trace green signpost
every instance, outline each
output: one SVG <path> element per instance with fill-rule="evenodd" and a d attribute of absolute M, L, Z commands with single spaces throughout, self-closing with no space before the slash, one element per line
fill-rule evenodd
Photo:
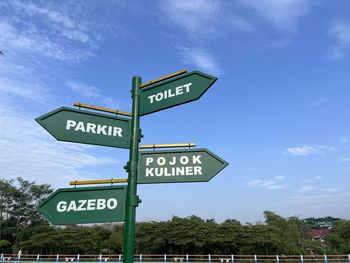
<path fill-rule="evenodd" d="M 82 224 L 93 223 L 116 222 L 123 222 L 125 217 L 125 204 L 126 186 L 107 186 L 105 187 L 92 187 L 70 188 L 59 189 L 52 194 L 41 203 L 39 204 L 38 209 L 52 224 L 57 225 Z"/>
<path fill-rule="evenodd" d="M 206 149 L 190 149 L 186 150 L 177 150 L 155 151 L 148 151 L 140 152 L 138 175 L 138 183 L 141 184 L 166 183 L 194 182 L 207 182 L 228 165 L 228 163 Z"/>
<path fill-rule="evenodd" d="M 121 148 L 129 148 L 130 138 L 130 123 L 129 119 L 117 117 L 110 115 L 97 113 L 89 111 L 79 110 L 63 107 L 62 107 L 37 118 L 36 121 L 50 133 L 54 137 L 60 141 L 64 141 L 88 144 L 107 146 Z"/>
<path fill-rule="evenodd" d="M 123 118 L 89 111 L 77 110 L 64 107 L 55 110 L 36 119 L 39 124 L 58 140 L 65 141 L 130 149 L 129 154 L 129 160 L 125 167 L 128 173 L 128 187 L 91 187 L 59 189 L 40 204 L 38 208 L 40 212 L 54 224 L 77 224 L 111 222 L 120 222 L 125 221 L 124 238 L 123 263 L 134 263 L 135 239 L 135 226 L 136 208 L 141 202 L 137 193 L 137 184 L 189 182 L 207 182 L 229 164 L 206 149 L 173 150 L 159 151 L 144 151 L 139 154 L 139 146 L 142 136 L 140 126 L 140 116 L 145 115 L 199 99 L 213 85 L 217 78 L 198 71 L 189 72 L 181 71 L 158 80 L 142 85 L 140 77 L 134 76 L 132 80 L 132 108 L 131 119 Z M 92 107 L 89 108 L 106 112 L 106 108 Z M 107 109 L 110 112 L 119 113 L 112 110 Z"/>
<path fill-rule="evenodd" d="M 144 87 L 141 92 L 141 103 L 140 114 L 141 116 L 172 107 L 189 102 L 199 99 L 211 86 L 217 79 L 217 78 L 198 71 L 194 71 L 184 74 Z"/>

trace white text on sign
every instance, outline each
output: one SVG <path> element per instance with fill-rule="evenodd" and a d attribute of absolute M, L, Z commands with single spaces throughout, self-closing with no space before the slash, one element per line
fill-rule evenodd
<path fill-rule="evenodd" d="M 148 97 L 150 104 L 152 104 L 155 102 L 159 102 L 163 100 L 167 99 L 184 94 L 185 93 L 189 93 L 190 91 L 190 87 L 192 84 L 193 83 L 188 83 L 183 85 L 175 87 L 174 89 L 169 89 L 149 96 Z"/>
<path fill-rule="evenodd" d="M 79 131 L 86 133 L 91 133 L 95 134 L 111 136 L 118 137 L 123 137 L 122 133 L 123 129 L 119 127 L 98 124 L 92 123 L 87 122 L 87 123 L 81 121 L 77 122 L 73 120 L 67 120 L 66 125 L 66 130 L 70 130 Z"/>
<path fill-rule="evenodd" d="M 117 199 L 113 198 L 111 198 L 107 200 L 105 199 L 97 199 L 77 200 L 78 201 L 74 200 L 68 202 L 66 201 L 62 201 L 58 202 L 56 208 L 57 212 L 69 212 L 84 211 L 103 210 L 107 209 L 111 210 L 116 208 L 118 204 Z"/>
<path fill-rule="evenodd" d="M 155 176 L 159 177 L 164 176 L 185 176 L 202 175 L 202 168 L 201 155 L 196 155 L 188 157 L 189 156 L 174 156 L 169 160 L 161 156 L 156 158 L 152 157 L 146 157 L 145 162 L 146 162 L 145 177 L 151 177 Z M 148 167 L 150 166 L 159 166 L 157 167 Z M 169 167 L 169 165 L 172 166 L 174 167 Z"/>

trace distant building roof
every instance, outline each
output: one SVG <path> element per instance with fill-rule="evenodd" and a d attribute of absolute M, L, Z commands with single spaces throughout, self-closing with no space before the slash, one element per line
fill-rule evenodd
<path fill-rule="evenodd" d="M 328 229 L 313 229 L 309 232 L 309 236 L 313 239 L 323 239 L 329 234 L 330 230 Z"/>

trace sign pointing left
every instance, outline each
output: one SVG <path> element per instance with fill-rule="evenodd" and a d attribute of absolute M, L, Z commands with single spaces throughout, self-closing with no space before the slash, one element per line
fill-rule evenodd
<path fill-rule="evenodd" d="M 61 107 L 40 117 L 36 118 L 36 121 L 54 137 L 60 141 L 64 141 L 88 144 L 107 146 L 121 148 L 129 148 L 130 138 L 130 123 L 129 119 L 87 111 L 73 109 L 65 107 Z"/>
<path fill-rule="evenodd" d="M 38 209 L 52 224 L 57 225 L 81 224 L 111 222 L 123 222 L 125 219 L 124 211 L 125 207 L 126 186 L 107 186 L 105 187 L 92 187 L 66 188 L 58 189 L 38 205 Z"/>

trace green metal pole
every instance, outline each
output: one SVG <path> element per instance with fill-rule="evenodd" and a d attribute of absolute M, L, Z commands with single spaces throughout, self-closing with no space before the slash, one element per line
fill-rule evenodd
<path fill-rule="evenodd" d="M 138 166 L 139 146 L 141 139 L 140 118 L 139 113 L 140 99 L 139 101 L 140 92 L 141 78 L 135 75 L 132 80 L 132 107 L 131 130 L 130 148 L 129 161 L 125 167 L 128 172 L 128 182 L 126 202 L 125 224 L 124 233 L 124 248 L 123 263 L 134 263 L 135 238 L 135 224 L 136 208 L 141 201 L 137 195 L 137 170 Z"/>

